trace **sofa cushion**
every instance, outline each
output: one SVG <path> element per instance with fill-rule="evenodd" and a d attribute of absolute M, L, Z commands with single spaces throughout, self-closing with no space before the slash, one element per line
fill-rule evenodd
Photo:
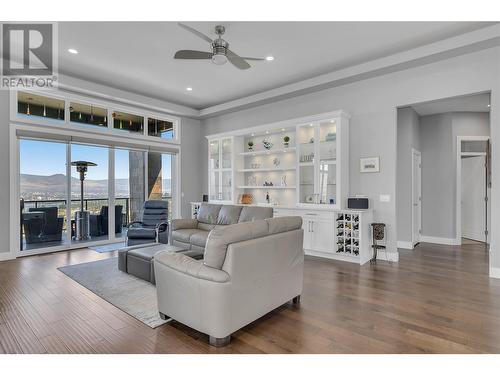
<path fill-rule="evenodd" d="M 209 231 L 216 227 L 216 225 L 215 224 L 211 224 L 199 222 L 197 226 L 198 229 L 205 231 Z"/>
<path fill-rule="evenodd" d="M 265 219 L 273 217 L 273 207 L 262 207 L 250 206 L 246 206 L 242 208 L 238 222 L 246 222 Z"/>
<path fill-rule="evenodd" d="M 229 225 L 238 223 L 239 218 L 242 208 L 242 206 L 230 205 L 226 205 L 222 206 L 219 212 L 218 217 L 217 224 L 220 225 Z"/>
<path fill-rule="evenodd" d="M 153 228 L 133 228 L 133 227 L 128 229 L 127 233 L 127 237 L 130 239 L 155 239 L 156 237 L 156 230 Z"/>
<path fill-rule="evenodd" d="M 300 229 L 302 226 L 302 218 L 299 216 L 285 216 L 287 217 L 270 218 L 265 220 L 269 226 L 269 234 L 275 234 L 293 230 Z"/>
<path fill-rule="evenodd" d="M 172 239 L 181 242 L 190 244 L 190 239 L 193 234 L 201 232 L 206 232 L 198 229 L 178 229 L 180 230 L 173 231 L 171 237 L 172 235 Z"/>
<path fill-rule="evenodd" d="M 197 246 L 204 248 L 206 245 L 207 239 L 210 232 L 208 231 L 199 231 L 199 232 L 192 234 L 190 238 L 190 243 Z"/>
<path fill-rule="evenodd" d="M 257 220 L 257 221 L 241 223 L 225 226 L 215 228 L 210 232 L 205 249 L 204 258 L 204 264 L 212 268 L 222 269 L 226 255 L 228 245 L 234 243 L 265 236 L 268 234 L 268 223 L 264 220 Z"/>
<path fill-rule="evenodd" d="M 221 208 L 221 205 L 202 203 L 200 206 L 197 214 L 197 218 L 198 222 L 210 224 L 214 224 L 214 226 L 217 222 L 218 215 Z"/>

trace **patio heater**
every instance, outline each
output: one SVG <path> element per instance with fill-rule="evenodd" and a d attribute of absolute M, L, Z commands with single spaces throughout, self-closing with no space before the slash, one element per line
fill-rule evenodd
<path fill-rule="evenodd" d="M 84 186 L 85 174 L 87 171 L 89 166 L 98 166 L 95 163 L 87 161 L 75 161 L 70 164 L 76 167 L 76 171 L 80 173 L 80 210 L 75 212 L 75 235 L 73 239 L 79 241 L 90 240 L 90 212 L 84 209 Z"/>

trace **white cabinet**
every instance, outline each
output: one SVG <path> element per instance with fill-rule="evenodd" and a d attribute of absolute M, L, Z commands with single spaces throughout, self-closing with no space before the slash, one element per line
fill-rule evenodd
<path fill-rule="evenodd" d="M 211 201 L 223 203 L 231 203 L 234 199 L 234 154 L 233 150 L 234 142 L 233 137 L 226 137 L 222 138 L 214 139 L 209 140 L 208 155 L 208 184 L 209 200 Z"/>
<path fill-rule="evenodd" d="M 304 249 L 309 250 L 313 250 L 325 252 L 334 253 L 335 249 L 335 237 L 333 212 L 321 212 L 303 211 L 299 210 L 295 212 L 303 218 L 304 240 Z"/>
<path fill-rule="evenodd" d="M 371 224 L 373 221 L 373 215 L 371 210 L 315 210 L 299 208 L 274 208 L 274 217 L 287 216 L 301 216 L 303 221 L 302 228 L 304 231 L 303 247 L 306 254 L 315 256 L 322 257 L 361 264 L 365 263 L 371 259 L 373 252 L 371 246 Z"/>
<path fill-rule="evenodd" d="M 334 117 L 324 118 L 297 126 L 297 146 L 296 150 L 298 163 L 297 172 L 297 204 L 306 206 L 329 205 L 333 208 L 342 208 L 346 201 L 348 189 L 348 118 L 343 112 Z"/>
<path fill-rule="evenodd" d="M 312 249 L 319 251 L 330 253 L 335 253 L 335 233 L 332 229 L 332 225 L 335 222 L 331 219 L 324 219 L 318 218 L 312 220 L 311 224 L 312 230 Z"/>

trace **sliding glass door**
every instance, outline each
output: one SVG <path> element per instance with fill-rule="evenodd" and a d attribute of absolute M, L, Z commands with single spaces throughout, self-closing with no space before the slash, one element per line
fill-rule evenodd
<path fill-rule="evenodd" d="M 109 149 L 105 147 L 75 144 L 71 144 L 70 152 L 71 164 L 71 207 L 70 211 L 71 223 L 71 239 L 72 243 L 103 241 L 109 239 L 109 225 L 110 221 L 109 208 Z M 78 169 L 78 162 L 82 163 L 86 171 L 82 174 Z"/>
<path fill-rule="evenodd" d="M 62 143 L 24 139 L 20 139 L 19 146 L 20 173 L 19 177 L 20 207 L 20 251 L 33 250 L 43 248 L 67 245 L 67 239 L 68 221 L 66 220 L 67 188 L 66 159 L 67 145 Z"/>
<path fill-rule="evenodd" d="M 163 153 L 149 152 L 147 159 L 147 181 L 148 179 L 147 188 L 147 199 L 152 200 L 166 200 L 168 204 L 169 219 L 171 219 L 173 210 L 174 210 L 172 197 L 174 184 L 172 178 L 173 161 L 174 155 Z"/>
<path fill-rule="evenodd" d="M 22 251 L 39 252 L 80 247 L 93 244 L 126 240 L 127 227 L 130 222 L 141 220 L 141 213 L 145 200 L 168 200 L 169 219 L 175 210 L 173 197 L 176 192 L 174 180 L 175 172 L 175 155 L 155 152 L 44 140 L 19 139 L 20 177 L 20 247 Z"/>

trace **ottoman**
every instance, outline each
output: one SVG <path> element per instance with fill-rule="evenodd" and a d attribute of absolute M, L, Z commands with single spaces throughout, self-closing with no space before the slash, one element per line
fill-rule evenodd
<path fill-rule="evenodd" d="M 133 275 L 137 277 L 155 284 L 154 268 L 153 259 L 155 254 L 160 251 L 185 252 L 186 255 L 190 255 L 191 250 L 190 249 L 171 245 L 158 243 L 153 243 L 151 244 L 143 244 L 124 248 L 118 251 L 118 269 Z"/>

